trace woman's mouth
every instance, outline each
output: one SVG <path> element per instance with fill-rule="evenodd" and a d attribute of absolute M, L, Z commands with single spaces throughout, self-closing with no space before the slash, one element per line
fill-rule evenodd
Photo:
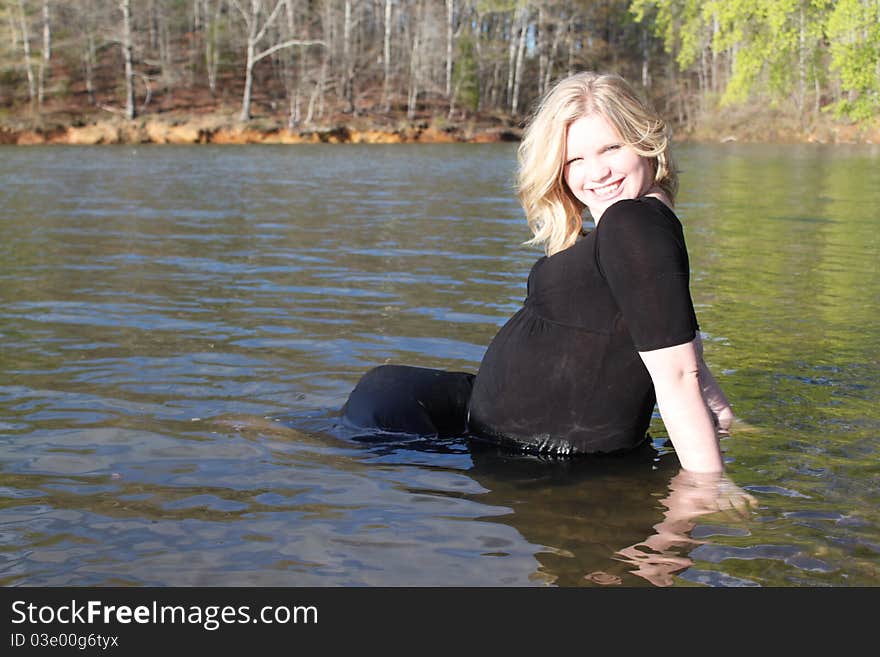
<path fill-rule="evenodd" d="M 601 199 L 609 198 L 615 195 L 620 188 L 624 179 L 621 178 L 613 182 L 599 187 L 592 188 L 591 191 L 594 195 Z"/>

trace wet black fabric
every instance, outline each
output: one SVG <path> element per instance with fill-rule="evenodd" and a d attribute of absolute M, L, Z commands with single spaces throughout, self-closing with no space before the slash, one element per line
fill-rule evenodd
<path fill-rule="evenodd" d="M 467 413 L 474 375 L 470 373 L 454 372 L 400 365 L 383 365 L 370 370 L 359 381 L 342 410 L 343 416 L 350 426 L 387 432 L 423 435 L 454 436 L 467 433 Z"/>
<path fill-rule="evenodd" d="M 656 401 L 652 381 L 638 353 L 692 341 L 698 328 L 689 290 L 689 264 L 682 228 L 675 214 L 657 198 L 645 197 L 618 202 L 607 209 L 596 229 L 567 250 L 537 260 L 528 277 L 525 304 L 499 331 L 489 346 L 474 380 L 463 380 L 462 374 L 412 368 L 370 370 L 352 393 L 343 413 L 351 424 L 401 431 L 437 433 L 462 426 L 463 415 L 470 435 L 525 451 L 560 454 L 616 452 L 643 444 Z M 469 403 L 458 406 L 472 382 Z"/>

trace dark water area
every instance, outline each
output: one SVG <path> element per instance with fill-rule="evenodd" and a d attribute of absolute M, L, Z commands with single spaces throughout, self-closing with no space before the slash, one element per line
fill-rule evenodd
<path fill-rule="evenodd" d="M 653 449 L 639 458 L 549 461 L 476 449 L 463 440 L 367 439 L 341 427 L 338 412 L 359 376 L 372 365 L 389 362 L 474 372 L 492 336 L 523 300 L 527 272 L 539 253 L 520 244 L 529 237 L 513 192 L 514 145 L 0 148 L 0 586 L 210 585 L 257 586 L 418 585 L 521 586 L 874 586 L 880 583 L 880 326 L 880 149 L 871 146 L 685 145 L 677 150 L 682 189 L 677 207 L 690 249 L 693 294 L 709 362 L 740 420 L 722 444 L 730 478 L 759 500 L 749 514 L 675 515 L 689 496 L 658 415 L 652 425 Z"/>

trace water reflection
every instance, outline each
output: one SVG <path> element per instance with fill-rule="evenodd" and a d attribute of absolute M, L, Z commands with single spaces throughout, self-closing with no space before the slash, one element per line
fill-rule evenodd
<path fill-rule="evenodd" d="M 698 475 L 681 471 L 673 454 L 661 458 L 651 444 L 629 455 L 562 460 L 544 459 L 528 455 L 511 454 L 472 443 L 473 467 L 468 471 L 488 492 L 478 498 L 484 503 L 510 508 L 511 514 L 493 519 L 513 526 L 529 541 L 544 547 L 536 556 L 541 565 L 536 575 L 548 583 L 565 586 L 626 584 L 633 587 L 645 582 L 662 587 L 673 584 L 675 574 L 693 565 L 689 552 L 702 543 L 690 535 L 700 517 L 723 512 L 715 520 L 734 522 L 740 532 L 747 533 L 745 521 L 749 518 L 749 507 L 758 501 L 725 477 Z"/>
<path fill-rule="evenodd" d="M 444 438 L 363 433 L 342 425 L 333 411 L 296 414 L 275 419 L 238 416 L 215 419 L 212 424 L 229 427 L 244 436 L 273 444 L 273 457 L 292 466 L 305 461 L 334 469 L 373 477 L 375 465 L 396 469 L 395 479 L 414 502 L 428 498 L 469 500 L 492 514 L 471 516 L 471 520 L 485 524 L 480 557 L 498 560 L 513 556 L 524 547 L 486 528 L 486 524 L 511 526 L 533 551 L 537 567 L 526 575 L 529 583 L 562 586 L 609 585 L 613 584 L 669 586 L 675 583 L 675 576 L 694 564 L 688 553 L 711 542 L 691 536 L 695 529 L 710 527 L 713 534 L 747 536 L 751 511 L 758 501 L 724 475 L 689 473 L 680 469 L 676 458 L 663 444 L 647 442 L 638 450 L 622 455 L 568 459 L 515 453 L 464 437 Z M 724 584 L 753 585 L 750 581 L 726 577 Z M 697 525 L 704 518 L 711 517 L 713 526 Z M 465 474 L 469 483 L 459 480 Z"/>

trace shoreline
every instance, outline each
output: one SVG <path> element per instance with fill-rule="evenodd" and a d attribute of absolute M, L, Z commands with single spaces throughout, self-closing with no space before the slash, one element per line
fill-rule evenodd
<path fill-rule="evenodd" d="M 0 145 L 47 145 L 224 144 L 388 144 L 415 143 L 485 143 L 518 142 L 522 131 L 516 127 L 481 127 L 437 124 L 426 121 L 415 121 L 393 126 L 338 123 L 291 130 L 281 123 L 260 119 L 244 122 L 213 116 L 197 118 L 160 118 L 148 116 L 129 121 L 117 118 L 106 119 L 78 125 L 33 126 L 29 127 L 0 125 Z"/>
<path fill-rule="evenodd" d="M 363 119 L 347 122 L 341 120 L 312 127 L 291 130 L 279 120 L 260 117 L 244 123 L 225 115 L 209 114 L 204 116 L 180 115 L 148 115 L 130 120 L 114 117 L 69 125 L 61 123 L 38 125 L 0 123 L 0 145 L 106 145 L 171 144 L 185 145 L 204 144 L 324 144 L 485 143 L 519 142 L 522 132 L 520 126 L 497 122 L 493 124 L 453 123 L 440 120 L 417 120 L 388 125 Z M 880 145 L 880 124 L 873 127 L 830 123 L 811 129 L 783 128 L 779 124 L 750 121 L 736 123 L 719 121 L 690 130 L 675 130 L 674 141 L 683 143 L 792 143 Z"/>

